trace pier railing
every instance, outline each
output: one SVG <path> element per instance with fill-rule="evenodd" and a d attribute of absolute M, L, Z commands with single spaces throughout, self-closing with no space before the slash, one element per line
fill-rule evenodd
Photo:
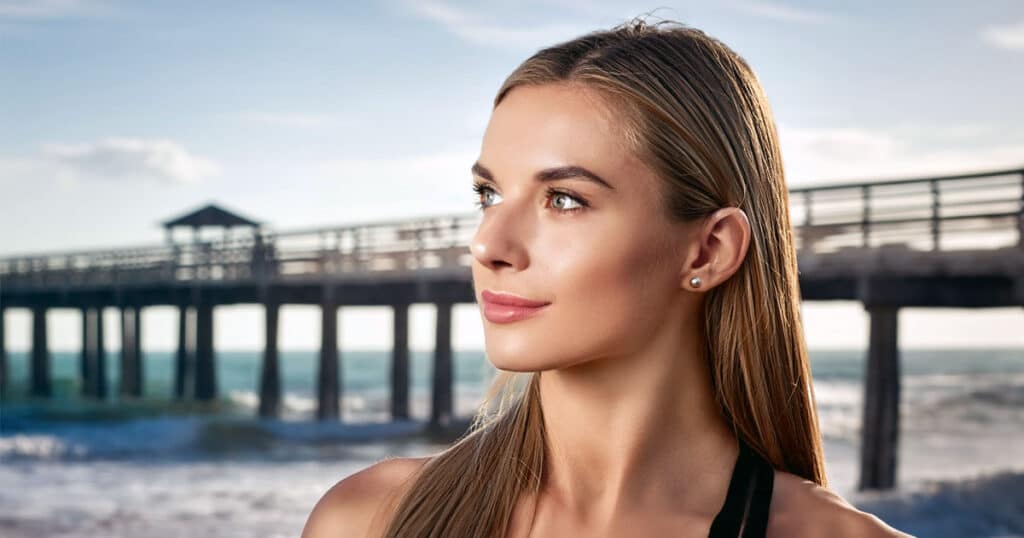
<path fill-rule="evenodd" d="M 789 195 L 798 249 L 818 254 L 851 248 L 874 248 L 887 244 L 900 244 L 916 250 L 930 251 L 993 248 L 1015 245 L 1024 246 L 1024 168 L 991 172 L 887 181 L 848 183 L 790 189 Z"/>
<path fill-rule="evenodd" d="M 99 286 L 115 284 L 144 284 L 215 280 L 239 281 L 299 278 L 344 273 L 377 273 L 418 271 L 426 269 L 469 266 L 467 244 L 477 224 L 477 215 L 472 215 L 448 216 L 281 232 L 262 230 L 252 235 L 218 240 L 127 248 L 19 256 L 0 259 L 0 278 L 5 286 L 54 287 Z"/>
<path fill-rule="evenodd" d="M 8 288 L 65 288 L 119 285 L 170 284 L 200 281 L 265 281 L 285 279 L 315 279 L 343 274 L 383 274 L 466 267 L 471 263 L 468 245 L 478 223 L 479 213 L 472 213 L 281 232 L 262 230 L 249 236 L 218 240 L 113 249 L 17 256 L 0 259 L 0 284 Z M 799 254 L 819 254 L 900 244 L 917 251 L 936 251 L 1014 246 L 1024 249 L 1024 168 L 981 173 L 875 182 L 848 183 L 796 188 L 789 191 L 791 213 Z"/>

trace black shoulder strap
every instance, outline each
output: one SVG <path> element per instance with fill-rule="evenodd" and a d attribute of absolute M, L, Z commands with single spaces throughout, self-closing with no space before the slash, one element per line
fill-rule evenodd
<path fill-rule="evenodd" d="M 739 438 L 739 451 L 725 501 L 720 511 L 713 521 L 708 538 L 760 538 L 765 535 L 774 477 L 772 466 L 749 447 L 743 440 Z"/>
<path fill-rule="evenodd" d="M 774 483 L 774 468 L 769 462 L 755 453 L 751 452 L 755 456 L 757 469 L 756 480 L 743 533 L 743 537 L 752 537 L 763 538 L 766 534 L 770 506 Z"/>

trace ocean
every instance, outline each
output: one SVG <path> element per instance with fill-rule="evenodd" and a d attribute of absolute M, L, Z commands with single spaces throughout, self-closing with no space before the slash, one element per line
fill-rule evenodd
<path fill-rule="evenodd" d="M 388 352 L 342 350 L 342 420 L 323 424 L 314 420 L 317 351 L 282 351 L 283 414 L 279 420 L 256 419 L 259 351 L 219 351 L 216 358 L 220 399 L 204 404 L 172 401 L 173 357 L 171 352 L 147 352 L 144 365 L 145 397 L 137 401 L 117 402 L 118 353 L 107 352 L 108 402 L 84 401 L 78 397 L 78 352 L 52 352 L 53 397 L 43 403 L 26 398 L 28 354 L 9 353 L 10 391 L 0 413 L 0 537 L 48 537 L 296 537 L 315 503 L 331 484 L 386 456 L 426 455 L 444 447 L 411 434 L 428 418 L 431 352 L 411 352 L 411 420 L 388 423 Z M 898 489 L 883 493 L 857 493 L 864 350 L 811 350 L 811 364 L 825 445 L 826 467 L 831 488 L 858 507 L 875 514 L 894 527 L 917 536 L 1024 537 L 1024 349 L 902 350 L 901 432 L 898 459 Z M 494 372 L 481 351 L 454 352 L 455 414 L 466 419 L 474 413 Z"/>

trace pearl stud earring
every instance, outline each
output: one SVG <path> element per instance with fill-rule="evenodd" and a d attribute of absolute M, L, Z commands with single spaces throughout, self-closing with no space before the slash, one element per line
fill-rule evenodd
<path fill-rule="evenodd" d="M 690 283 L 694 288 L 699 288 L 701 284 L 701 279 L 697 276 L 693 276 L 695 277 L 691 278 Z"/>

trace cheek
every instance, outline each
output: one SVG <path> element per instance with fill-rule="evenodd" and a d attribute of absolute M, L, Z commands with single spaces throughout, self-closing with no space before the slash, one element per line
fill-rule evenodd
<path fill-rule="evenodd" d="M 624 353 L 637 346 L 656 321 L 672 284 L 654 241 L 635 230 L 619 227 L 583 238 L 577 233 L 571 240 L 550 242 L 533 250 L 531 259 L 537 272 L 543 275 L 544 291 L 555 299 L 542 316 L 502 326 L 490 326 L 486 334 L 488 356 L 496 368 L 518 371 L 533 371 L 563 367 L 602 356 Z"/>
<path fill-rule="evenodd" d="M 557 284 L 567 299 L 564 310 L 557 311 L 552 329 L 557 332 L 574 336 L 568 343 L 588 358 L 598 355 L 623 353 L 633 345 L 638 335 L 646 334 L 646 327 L 661 309 L 660 303 L 671 292 L 666 287 L 666 279 L 657 254 L 649 242 L 636 233 L 609 235 L 577 264 L 560 261 L 560 268 L 552 273 L 557 275 Z"/>

